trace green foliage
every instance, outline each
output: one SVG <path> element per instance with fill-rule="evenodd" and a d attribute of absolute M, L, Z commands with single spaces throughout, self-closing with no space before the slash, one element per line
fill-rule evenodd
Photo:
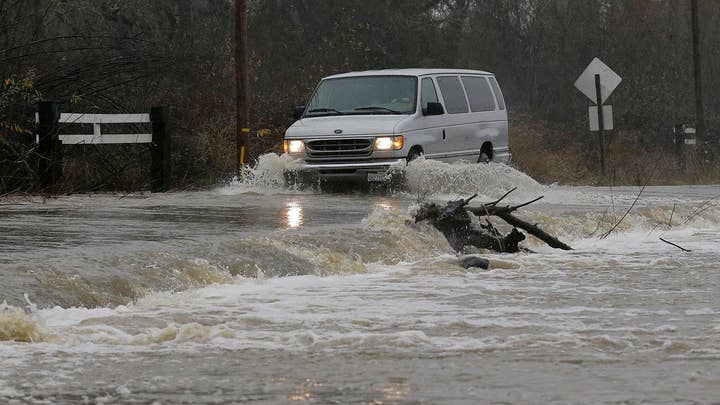
<path fill-rule="evenodd" d="M 36 88 L 37 70 L 29 67 L 21 74 L 12 74 L 0 77 L 0 194 L 13 190 L 26 188 L 35 179 L 34 166 L 29 160 L 34 148 L 26 141 L 31 138 L 33 125 L 33 115 L 29 113 L 41 98 L 41 93 Z"/>
<path fill-rule="evenodd" d="M 37 77 L 37 70 L 33 68 L 29 68 L 21 75 L 13 74 L 6 78 L 2 79 L 2 83 L 0 83 L 0 137 L 7 139 L 9 135 L 30 134 L 31 130 L 27 118 L 23 113 L 27 110 L 34 107 L 41 98 L 41 93 L 35 88 L 35 84 Z"/>

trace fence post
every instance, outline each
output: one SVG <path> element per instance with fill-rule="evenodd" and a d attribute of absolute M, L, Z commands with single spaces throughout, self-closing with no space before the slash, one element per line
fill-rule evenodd
<path fill-rule="evenodd" d="M 681 124 L 675 126 L 673 130 L 674 134 L 674 150 L 680 171 L 683 173 L 685 172 L 685 155 L 684 151 L 685 143 L 685 125 Z"/>
<path fill-rule="evenodd" d="M 58 182 L 62 175 L 62 143 L 59 139 L 58 133 L 59 131 L 60 107 L 59 103 L 44 101 L 38 104 L 38 136 L 39 140 L 38 149 L 39 154 L 38 171 L 41 188 L 45 189 L 53 186 Z"/>
<path fill-rule="evenodd" d="M 170 177 L 170 136 L 167 127 L 167 109 L 164 107 L 152 107 L 150 116 L 152 125 L 151 161 L 151 192 L 164 192 L 168 189 Z"/>

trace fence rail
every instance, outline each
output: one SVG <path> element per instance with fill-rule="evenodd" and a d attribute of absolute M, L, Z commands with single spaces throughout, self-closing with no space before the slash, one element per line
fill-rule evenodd
<path fill-rule="evenodd" d="M 111 124 L 134 123 L 150 123 L 151 121 L 150 114 L 96 114 L 74 113 L 61 113 L 59 123 L 96 124 Z"/>
<path fill-rule="evenodd" d="M 152 143 L 152 133 L 124 134 L 103 134 L 101 125 L 116 124 L 147 124 L 151 123 L 150 114 L 96 114 L 74 113 L 61 113 L 57 124 L 89 124 L 93 125 L 93 134 L 58 134 L 59 140 L 65 145 L 94 144 L 125 144 Z M 36 122 L 39 122 L 39 114 L 36 114 Z"/>
<path fill-rule="evenodd" d="M 91 135 L 87 134 L 62 134 L 58 136 L 63 145 L 97 144 L 129 144 L 152 143 L 152 134 L 104 134 L 96 133 Z"/>

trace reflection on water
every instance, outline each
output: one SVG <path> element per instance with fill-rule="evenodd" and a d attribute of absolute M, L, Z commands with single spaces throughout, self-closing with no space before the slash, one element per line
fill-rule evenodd
<path fill-rule="evenodd" d="M 400 382 L 391 382 L 388 386 L 381 389 L 381 391 L 384 395 L 386 400 L 393 401 L 400 401 L 405 400 L 410 392 L 410 389 L 406 383 Z M 382 403 L 382 401 L 374 401 L 374 403 Z"/>
<path fill-rule="evenodd" d="M 397 209 L 398 207 L 398 203 L 390 200 L 380 200 L 376 205 L 376 207 L 385 210 Z"/>
<path fill-rule="evenodd" d="M 283 226 L 287 229 L 292 229 L 300 227 L 303 223 L 303 207 L 296 201 L 288 201 L 285 206 L 282 213 L 283 221 Z"/>
<path fill-rule="evenodd" d="M 322 384 L 313 379 L 307 378 L 302 384 L 302 386 L 293 392 L 288 396 L 288 400 L 293 401 L 303 401 L 301 402 L 313 401 L 315 396 L 317 396 L 314 391 L 318 388 L 323 386 Z"/>

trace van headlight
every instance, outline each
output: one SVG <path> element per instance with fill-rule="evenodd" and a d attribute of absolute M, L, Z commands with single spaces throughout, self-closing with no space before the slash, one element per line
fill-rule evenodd
<path fill-rule="evenodd" d="M 400 136 L 386 137 L 377 137 L 375 140 L 375 150 L 398 150 L 402 149 L 404 144 L 404 140 L 403 136 L 399 135 Z"/>
<path fill-rule="evenodd" d="M 284 152 L 287 153 L 299 153 L 303 151 L 304 149 L 304 142 L 301 140 L 285 140 L 284 143 Z"/>

